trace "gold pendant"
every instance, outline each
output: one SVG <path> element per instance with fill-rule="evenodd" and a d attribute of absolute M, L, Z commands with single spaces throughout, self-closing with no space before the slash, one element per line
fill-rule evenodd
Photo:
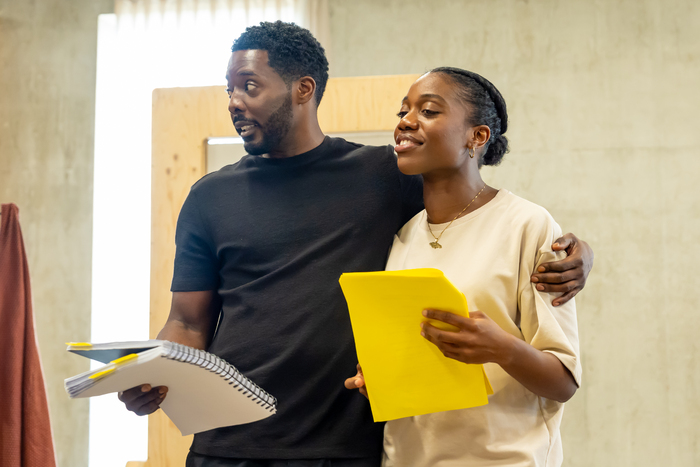
<path fill-rule="evenodd" d="M 443 246 L 439 244 L 437 240 L 433 242 L 431 242 L 429 243 L 432 248 L 435 249 L 441 249 L 442 247 Z"/>

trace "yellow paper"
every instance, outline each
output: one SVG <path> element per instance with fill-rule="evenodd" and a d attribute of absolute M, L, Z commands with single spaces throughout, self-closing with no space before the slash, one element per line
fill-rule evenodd
<path fill-rule="evenodd" d="M 443 356 L 437 347 L 420 335 L 420 323 L 426 320 L 421 311 L 430 308 L 451 312 L 468 317 L 468 308 L 465 296 L 437 269 L 415 269 L 411 270 L 342 274 L 340 284 L 348 304 L 359 362 L 362 366 L 374 420 L 383 421 L 430 413 L 480 406 L 488 403 L 487 395 L 493 392 L 481 365 L 468 365 Z"/>

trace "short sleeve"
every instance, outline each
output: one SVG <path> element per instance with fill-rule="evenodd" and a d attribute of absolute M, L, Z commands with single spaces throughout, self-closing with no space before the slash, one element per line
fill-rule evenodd
<path fill-rule="evenodd" d="M 213 242 L 208 232 L 207 226 L 202 217 L 197 195 L 191 190 L 180 212 L 177 223 L 175 239 L 176 243 L 176 249 L 173 278 L 171 287 L 171 291 L 176 292 L 214 290 L 218 288 L 219 280 L 218 262 L 215 252 Z"/>
<path fill-rule="evenodd" d="M 578 332 L 575 299 L 555 308 L 551 303 L 560 293 L 548 293 L 537 291 L 536 285 L 529 280 L 532 273 L 543 263 L 559 260 L 565 258 L 565 252 L 554 252 L 551 247 L 555 239 L 561 236 L 561 228 L 545 211 L 540 228 L 531 228 L 527 235 L 533 237 L 528 240 L 537 244 L 537 249 L 534 255 L 525 254 L 521 260 L 523 272 L 520 282 L 519 308 L 521 313 L 521 330 L 526 342 L 539 350 L 555 355 L 570 372 L 579 387 L 581 383 L 582 369 L 580 361 Z"/>

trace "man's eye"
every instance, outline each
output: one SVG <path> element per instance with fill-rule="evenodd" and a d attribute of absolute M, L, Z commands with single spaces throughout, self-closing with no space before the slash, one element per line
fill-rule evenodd
<path fill-rule="evenodd" d="M 244 91 L 248 91 L 252 88 L 254 88 L 256 87 L 254 83 L 245 83 L 244 89 L 246 90 Z"/>
<path fill-rule="evenodd" d="M 397 115 L 399 118 L 403 118 L 408 112 L 404 111 L 399 111 L 397 114 Z"/>
<path fill-rule="evenodd" d="M 226 89 L 226 92 L 229 98 L 231 98 L 232 94 L 233 91 L 229 89 Z"/>
<path fill-rule="evenodd" d="M 423 109 L 422 112 L 425 115 L 429 117 L 431 117 L 439 114 L 439 112 L 428 109 Z"/>

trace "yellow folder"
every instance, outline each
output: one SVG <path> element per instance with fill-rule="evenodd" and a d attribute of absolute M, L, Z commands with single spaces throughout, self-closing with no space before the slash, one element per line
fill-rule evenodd
<path fill-rule="evenodd" d="M 383 421 L 431 413 L 480 406 L 488 403 L 487 395 L 493 392 L 482 365 L 466 364 L 443 356 L 437 347 L 420 335 L 420 323 L 426 320 L 422 315 L 423 309 L 430 308 L 451 312 L 468 317 L 468 308 L 465 296 L 437 269 L 412 269 L 412 270 L 346 273 L 341 276 L 340 284 L 348 304 L 359 362 L 362 367 L 374 420 Z M 439 322 L 443 329 L 454 327 Z"/>

